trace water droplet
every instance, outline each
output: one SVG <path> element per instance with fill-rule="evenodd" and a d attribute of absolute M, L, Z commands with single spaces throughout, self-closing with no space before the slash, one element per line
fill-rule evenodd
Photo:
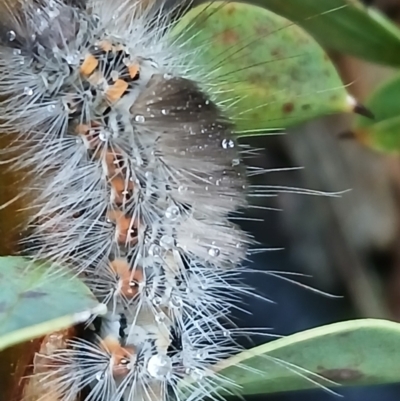
<path fill-rule="evenodd" d="M 107 131 L 101 131 L 99 134 L 99 139 L 104 142 L 105 142 L 109 139 L 110 133 Z"/>
<path fill-rule="evenodd" d="M 7 32 L 7 39 L 11 42 L 15 40 L 16 39 L 16 35 L 15 31 L 11 30 Z"/>
<path fill-rule="evenodd" d="M 240 163 L 240 159 L 233 159 L 232 162 L 232 167 L 238 166 Z"/>
<path fill-rule="evenodd" d="M 66 62 L 70 65 L 75 65 L 79 63 L 79 59 L 80 59 L 79 53 L 75 52 L 77 53 L 69 54 L 66 57 Z"/>
<path fill-rule="evenodd" d="M 99 15 L 95 14 L 92 14 L 92 18 L 95 23 L 99 23 L 100 22 L 100 18 Z"/>
<path fill-rule="evenodd" d="M 175 220 L 180 216 L 180 212 L 179 208 L 175 205 L 171 205 L 173 206 L 168 207 L 166 211 L 165 210 L 165 215 L 167 219 L 171 220 Z"/>
<path fill-rule="evenodd" d="M 209 247 L 208 254 L 212 257 L 218 257 L 220 254 L 220 249 L 215 247 L 211 247 L 210 249 Z"/>
<path fill-rule="evenodd" d="M 210 101 L 208 100 L 206 100 L 205 103 L 205 105 L 209 105 Z"/>
<path fill-rule="evenodd" d="M 195 357 L 198 359 L 202 360 L 206 359 L 209 355 L 207 350 L 203 349 L 202 350 L 198 350 L 196 353 Z"/>
<path fill-rule="evenodd" d="M 164 79 L 168 80 L 172 78 L 174 76 L 170 73 L 166 73 L 163 75 Z"/>
<path fill-rule="evenodd" d="M 145 117 L 142 115 L 136 115 L 135 117 L 135 121 L 140 123 L 144 123 L 145 121 Z"/>
<path fill-rule="evenodd" d="M 161 112 L 164 116 L 165 115 L 169 114 L 169 111 L 166 109 L 162 109 Z"/>
<path fill-rule="evenodd" d="M 105 376 L 104 372 L 99 372 L 95 375 L 95 379 L 100 382 L 101 381 L 103 381 Z"/>
<path fill-rule="evenodd" d="M 233 140 L 229 139 L 223 139 L 221 143 L 221 145 L 224 149 L 228 149 L 236 147 L 235 146 L 235 144 Z"/>
<path fill-rule="evenodd" d="M 29 96 L 33 95 L 33 89 L 29 87 L 25 87 L 24 90 L 24 94 Z"/>
<path fill-rule="evenodd" d="M 166 319 L 166 315 L 162 312 L 160 313 L 159 313 L 155 315 L 155 319 L 157 323 L 163 323 Z"/>
<path fill-rule="evenodd" d="M 116 81 L 119 77 L 119 72 L 117 70 L 113 70 L 112 72 L 111 70 L 110 76 L 113 81 Z"/>
<path fill-rule="evenodd" d="M 170 358 L 166 355 L 157 354 L 152 356 L 149 360 L 147 366 L 148 373 L 153 377 L 157 379 L 164 379 L 169 376 L 172 370 L 172 363 Z"/>
<path fill-rule="evenodd" d="M 231 337 L 231 334 L 229 330 L 224 330 L 222 334 L 223 334 L 223 336 L 227 338 Z"/>
<path fill-rule="evenodd" d="M 174 294 L 171 298 L 170 303 L 171 307 L 177 308 L 181 308 L 183 304 L 183 300 L 179 297 L 175 295 Z"/>
<path fill-rule="evenodd" d="M 21 50 L 19 49 L 13 49 L 13 55 L 20 55 L 21 54 Z"/>
<path fill-rule="evenodd" d="M 149 255 L 153 256 L 158 257 L 161 255 L 162 251 L 160 246 L 155 244 L 152 244 L 149 248 L 149 252 L 148 250 Z"/>
<path fill-rule="evenodd" d="M 191 370 L 191 375 L 192 379 L 193 379 L 197 381 L 202 380 L 204 376 L 204 374 L 200 369 L 196 368 L 195 368 Z"/>
<path fill-rule="evenodd" d="M 162 298 L 158 296 L 157 296 L 153 298 L 152 302 L 154 306 L 160 306 L 162 302 Z"/>
<path fill-rule="evenodd" d="M 47 111 L 52 112 L 56 109 L 56 105 L 52 104 L 50 105 L 49 105 L 46 107 Z"/>
<path fill-rule="evenodd" d="M 174 246 L 175 248 L 176 243 L 175 239 L 171 236 L 165 235 L 163 235 L 160 240 L 160 244 L 163 248 L 168 249 L 172 249 Z"/>

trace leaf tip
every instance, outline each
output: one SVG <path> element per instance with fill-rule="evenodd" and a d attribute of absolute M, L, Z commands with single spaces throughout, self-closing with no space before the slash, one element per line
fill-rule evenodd
<path fill-rule="evenodd" d="M 83 323 L 87 321 L 93 316 L 105 315 L 107 312 L 107 307 L 106 305 L 101 303 L 89 310 L 88 310 L 81 312 L 75 313 L 74 316 L 73 321 L 74 319 L 74 324 L 78 324 Z"/>
<path fill-rule="evenodd" d="M 375 118 L 374 114 L 366 107 L 360 103 L 353 97 L 349 95 L 347 97 L 347 102 L 351 109 L 351 111 L 355 113 L 370 119 L 374 120 Z"/>

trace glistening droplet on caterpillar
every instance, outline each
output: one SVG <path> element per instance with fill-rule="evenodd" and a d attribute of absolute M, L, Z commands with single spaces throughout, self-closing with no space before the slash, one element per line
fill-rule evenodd
<path fill-rule="evenodd" d="M 236 351 L 224 322 L 235 299 L 235 291 L 242 291 L 235 270 L 246 257 L 246 249 L 252 240 L 229 220 L 229 215 L 246 206 L 246 171 L 240 161 L 240 151 L 233 134 L 234 127 L 203 83 L 202 77 L 180 45 L 166 37 L 173 11 L 165 11 L 163 5 L 144 6 L 128 1 L 79 1 L 43 0 L 14 3 L 2 3 L 0 78 L 2 133 L 12 135 L 14 148 L 24 149 L 23 155 L 13 162 L 13 168 L 30 168 L 33 186 L 29 189 L 34 213 L 29 223 L 32 234 L 24 239 L 25 251 L 33 258 L 47 258 L 56 266 L 65 264 L 82 277 L 95 295 L 108 306 L 108 314 L 86 330 L 83 338 L 72 340 L 67 348 L 36 360 L 36 369 L 43 376 L 40 382 L 45 391 L 57 393 L 61 401 L 73 401 L 84 388 L 87 400 L 104 401 L 162 400 L 177 397 L 177 381 L 188 376 L 200 383 L 201 392 L 193 393 L 192 398 L 203 398 L 220 383 L 218 376 L 212 374 L 211 365 Z"/>

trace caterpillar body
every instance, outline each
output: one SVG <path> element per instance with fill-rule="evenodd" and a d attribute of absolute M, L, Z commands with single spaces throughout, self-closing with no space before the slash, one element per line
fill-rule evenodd
<path fill-rule="evenodd" d="M 108 313 L 86 331 L 85 337 L 70 340 L 67 347 L 49 355 L 36 356 L 42 391 L 60 401 L 74 401 L 84 393 L 84 401 L 149 401 L 179 398 L 178 382 L 186 377 L 195 382 L 188 397 L 193 401 L 209 394 L 224 382 L 210 367 L 238 349 L 225 323 L 239 291 L 247 291 L 237 278 L 252 239 L 229 219 L 232 214 L 246 206 L 247 179 L 240 148 L 235 140 L 233 124 L 207 89 L 207 73 L 191 62 L 191 57 L 177 41 L 171 41 L 163 34 L 171 25 L 171 10 L 165 10 L 163 4 L 134 3 L 128 0 L 93 0 L 86 1 L 36 0 L 28 2 L 3 2 L 0 36 L 0 55 L 1 131 L 14 139 L 6 152 L 23 151 L 23 157 L 10 157 L 11 168 L 30 170 L 32 178 L 28 191 L 34 213 L 29 222 L 31 233 L 24 240 L 25 249 L 32 258 L 50 260 L 54 266 L 67 265 L 84 280 L 101 302 L 107 305 Z"/>

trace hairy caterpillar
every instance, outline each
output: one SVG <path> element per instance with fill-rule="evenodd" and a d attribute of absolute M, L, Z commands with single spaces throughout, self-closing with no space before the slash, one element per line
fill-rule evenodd
<path fill-rule="evenodd" d="M 246 177 L 239 150 L 233 135 L 233 126 L 220 107 L 207 93 L 195 67 L 177 43 L 170 43 L 162 33 L 170 24 L 171 12 L 164 12 L 164 5 L 145 5 L 124 0 L 111 1 L 101 0 L 88 1 L 39 0 L 30 2 L 3 2 L 0 55 L 1 129 L 13 139 L 8 151 L 12 168 L 30 170 L 32 178 L 28 191 L 33 213 L 29 222 L 30 234 L 23 240 L 25 252 L 34 259 L 41 258 L 52 261 L 55 266 L 66 265 L 83 278 L 100 301 L 108 305 L 108 314 L 85 331 L 84 337 L 71 340 L 66 348 L 49 355 L 36 355 L 35 368 L 43 392 L 62 401 L 73 401 L 83 394 L 86 401 L 151 400 L 179 397 L 178 380 L 188 376 L 201 385 L 191 398 L 203 397 L 218 385 L 219 380 L 208 367 L 237 349 L 225 324 L 236 291 L 242 291 L 235 268 L 244 258 L 251 239 L 228 219 L 230 214 L 245 206 Z M 23 157 L 11 157 L 22 150 Z"/>
<path fill-rule="evenodd" d="M 229 330 L 229 312 L 235 305 L 238 295 L 249 291 L 239 280 L 240 265 L 246 258 L 253 239 L 232 222 L 231 216 L 247 206 L 247 172 L 241 159 L 253 151 L 239 146 L 234 137 L 234 126 L 224 112 L 225 106 L 214 99 L 211 72 L 196 64 L 179 41 L 172 41 L 163 34 L 173 25 L 172 17 L 178 9 L 168 9 L 165 4 L 147 4 L 125 0 L 106 1 L 39 0 L 14 3 L 10 1 L 1 3 L 0 58 L 1 128 L 12 140 L 6 152 L 12 169 L 29 170 L 31 179 L 27 191 L 33 212 L 29 222 L 29 235 L 23 239 L 24 251 L 34 259 L 49 259 L 54 266 L 67 265 L 84 280 L 99 300 L 108 306 L 107 316 L 94 320 L 81 337 L 69 341 L 67 347 L 48 355 L 38 354 L 35 360 L 36 378 L 45 396 L 61 401 L 75 401 L 79 397 L 88 401 L 129 401 L 180 398 L 179 380 L 190 377 L 196 385 L 191 388 L 190 401 L 203 398 L 225 384 L 224 379 L 213 372 L 210 366 L 240 349 L 233 338 L 237 331 Z M 270 192 L 264 188 L 256 188 L 261 196 Z M 262 172 L 252 169 L 250 175 Z"/>

